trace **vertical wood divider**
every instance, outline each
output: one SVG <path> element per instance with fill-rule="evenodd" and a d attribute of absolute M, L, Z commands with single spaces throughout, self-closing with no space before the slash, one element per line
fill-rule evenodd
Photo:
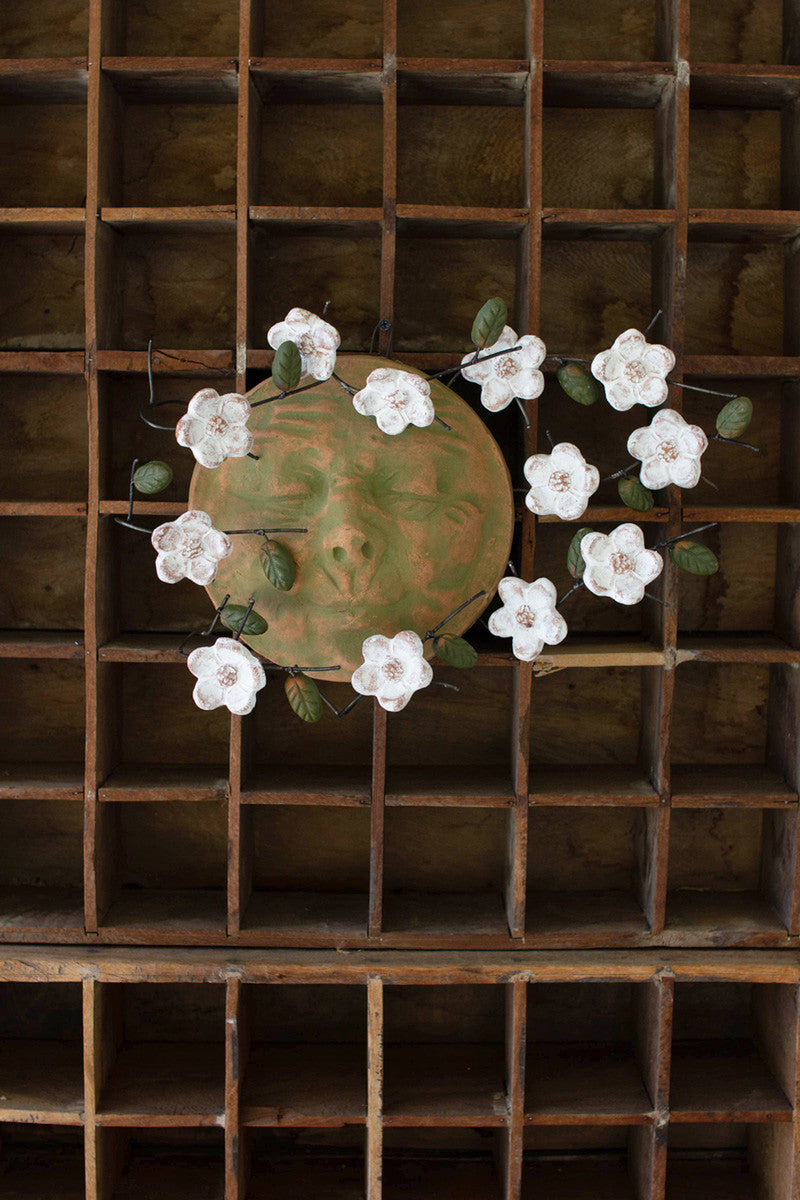
<path fill-rule="evenodd" d="M 674 981 L 671 971 L 663 969 L 644 985 L 644 999 L 637 1012 L 636 1043 L 640 1069 L 653 1105 L 653 1125 L 640 1127 L 636 1132 L 639 1194 L 642 1200 L 663 1200 L 665 1185 L 667 1148 L 669 1123 L 669 1099 Z"/>
<path fill-rule="evenodd" d="M 368 1075 L 367 1098 L 366 1153 L 366 1200 L 381 1200 L 382 1192 L 383 1141 L 383 1094 L 384 1048 L 383 1040 L 384 1016 L 383 982 L 380 976 L 369 976 L 367 980 L 367 1059 Z"/>
<path fill-rule="evenodd" d="M 84 979 L 82 983 L 82 1018 L 84 1065 L 84 1124 L 86 1200 L 104 1200 L 99 1183 L 99 1166 L 102 1155 L 98 1153 L 96 1115 L 99 1089 L 101 1082 L 98 1064 L 100 1049 L 97 1026 L 100 985 L 93 979 Z"/>
<path fill-rule="evenodd" d="M 250 145 L 252 133 L 251 125 L 253 121 L 250 70 L 252 18 L 251 0 L 240 0 L 237 124 L 236 239 L 236 339 L 235 354 L 236 388 L 240 393 L 246 391 L 246 370 L 247 364 L 249 281 L 248 256 L 248 227 L 251 179 L 256 168 Z"/>
<path fill-rule="evenodd" d="M 227 928 L 229 937 L 240 934 L 244 914 L 250 894 L 251 860 L 250 838 L 241 836 L 249 830 L 242 815 L 241 798 L 243 770 L 243 718 L 232 715 L 230 726 L 228 798 L 227 917 Z"/>
<path fill-rule="evenodd" d="M 374 699 L 373 704 L 373 733 L 370 834 L 370 867 L 368 933 L 370 937 L 381 936 L 383 920 L 384 835 L 384 825 L 388 723 L 386 711 Z"/>
<path fill-rule="evenodd" d="M 243 1200 L 246 1185 L 240 1114 L 241 1087 L 249 1049 L 243 1004 L 244 996 L 240 980 L 235 977 L 226 980 L 225 1082 L 225 1200 Z"/>
<path fill-rule="evenodd" d="M 381 246 L 380 317 L 394 322 L 394 300 L 396 249 L 397 160 L 397 0 L 383 0 L 383 68 L 382 91 L 383 212 Z M 380 331 L 379 350 L 386 354 L 391 343 L 392 331 Z"/>
<path fill-rule="evenodd" d="M 655 340 L 663 340 L 673 349 L 677 362 L 672 377 L 682 380 L 687 251 L 688 247 L 689 34 L 689 0 L 672 0 L 659 11 L 663 52 L 674 60 L 674 76 L 659 107 L 657 118 L 657 152 L 662 169 L 656 185 L 656 203 L 675 209 L 675 225 L 661 233 L 654 257 L 654 310 L 663 309 Z M 645 689 L 643 700 L 644 739 L 650 743 L 645 755 L 659 798 L 659 809 L 645 812 L 645 883 L 643 894 L 645 913 L 653 936 L 662 934 L 666 921 L 671 803 L 670 721 L 674 697 L 678 629 L 679 573 L 666 552 L 661 595 L 668 605 L 653 618 L 653 629 L 664 651 L 664 668 L 657 668 Z M 668 490 L 667 538 L 680 533 L 682 526 L 682 491 L 672 485 Z M 681 411 L 681 390 L 673 387 L 668 403 Z"/>
<path fill-rule="evenodd" d="M 522 1183 L 526 1054 L 527 976 L 521 976 L 506 983 L 506 1077 L 508 1112 L 503 1170 L 502 1193 L 505 1200 L 520 1200 Z"/>
<path fill-rule="evenodd" d="M 105 577 L 99 569 L 101 552 L 109 553 L 109 546 L 101 537 L 99 509 L 100 488 L 99 387 L 97 364 L 97 316 L 100 120 L 100 104 L 103 1 L 90 0 L 87 108 L 87 169 L 85 223 L 85 368 L 88 405 L 88 479 L 84 606 L 86 733 L 84 795 L 84 921 L 87 934 L 96 933 L 102 916 L 104 882 L 98 895 L 97 864 L 101 857 L 97 850 L 100 838 L 97 790 L 100 783 L 98 738 L 101 717 L 98 701 L 98 624 L 105 603 L 98 595 L 97 582 Z"/>

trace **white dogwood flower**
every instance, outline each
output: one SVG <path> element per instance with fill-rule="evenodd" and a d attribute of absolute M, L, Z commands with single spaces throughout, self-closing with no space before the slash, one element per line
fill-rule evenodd
<path fill-rule="evenodd" d="M 215 578 L 218 562 L 232 553 L 233 543 L 228 536 L 214 527 L 208 514 L 199 510 L 189 510 L 173 521 L 159 525 L 152 531 L 151 542 L 157 552 L 156 569 L 159 579 L 167 583 L 175 583 L 185 578 L 201 585 L 210 584 Z"/>
<path fill-rule="evenodd" d="M 626 411 L 638 402 L 651 408 L 662 404 L 668 397 L 666 377 L 675 366 L 675 356 L 668 347 L 658 344 L 648 344 L 643 334 L 634 329 L 629 329 L 617 337 L 611 348 L 596 355 L 591 364 L 591 372 L 603 385 L 608 403 L 618 411 Z"/>
<path fill-rule="evenodd" d="M 663 558 L 658 552 L 644 548 L 644 536 L 640 527 L 630 522 L 617 526 L 609 535 L 592 531 L 581 539 L 580 552 L 586 564 L 583 579 L 584 584 L 596 595 L 609 597 L 619 603 L 629 605 L 642 601 L 646 585 L 656 579 L 663 569 Z"/>
<path fill-rule="evenodd" d="M 353 672 L 351 680 L 353 688 L 362 695 L 374 695 L 381 707 L 390 712 L 398 712 L 404 708 L 415 691 L 428 686 L 433 678 L 432 668 L 423 656 L 423 642 L 414 631 L 402 631 L 390 639 L 381 635 L 370 636 L 362 643 L 363 664 Z"/>
<path fill-rule="evenodd" d="M 525 499 L 527 507 L 539 516 L 555 515 L 564 520 L 576 519 L 584 513 L 590 497 L 599 487 L 600 477 L 597 467 L 587 465 L 579 449 L 573 444 L 564 442 L 555 445 L 550 454 L 536 454 L 528 458 L 524 465 L 523 472 L 531 488 Z"/>
<path fill-rule="evenodd" d="M 488 623 L 491 632 L 500 637 L 512 637 L 512 649 L 514 656 L 522 661 L 533 661 L 542 651 L 544 644 L 557 645 L 567 636 L 567 625 L 562 615 L 555 608 L 557 596 L 555 585 L 548 579 L 543 577 L 528 584 L 516 577 L 505 577 L 499 582 L 498 593 L 504 606 L 491 614 Z"/>
<path fill-rule="evenodd" d="M 660 489 L 671 483 L 684 488 L 695 487 L 699 482 L 702 468 L 700 458 L 708 446 L 707 436 L 699 426 L 688 424 L 679 413 L 671 409 L 664 409 L 655 414 L 649 426 L 636 429 L 629 436 L 627 446 L 631 455 L 642 462 L 640 477 L 642 484 L 651 489 Z"/>
<path fill-rule="evenodd" d="M 293 341 L 300 352 L 303 376 L 309 374 L 320 382 L 329 379 L 334 371 L 336 360 L 336 353 L 341 341 L 338 331 L 325 320 L 303 308 L 296 307 L 291 309 L 284 320 L 272 326 L 267 335 L 269 345 L 276 350 L 286 341 Z"/>
<path fill-rule="evenodd" d="M 197 462 L 207 468 L 217 468 L 229 457 L 244 457 L 251 451 L 253 443 L 253 435 L 246 426 L 251 413 L 251 406 L 244 396 L 234 393 L 220 395 L 215 389 L 205 388 L 196 393 L 189 402 L 187 414 L 178 421 L 175 432 L 178 443 L 191 449 Z"/>
<path fill-rule="evenodd" d="M 188 669 L 197 679 L 192 696 L 198 707 L 204 710 L 211 710 L 224 706 L 233 714 L 242 716 L 251 712 L 255 704 L 256 694 L 266 684 L 266 676 L 262 665 L 250 651 L 238 641 L 231 638 L 220 637 L 213 646 L 200 647 L 191 653 L 187 660 Z"/>
<path fill-rule="evenodd" d="M 497 342 L 485 351 L 477 362 L 472 362 L 474 355 L 466 355 L 462 360 L 462 375 L 468 380 L 481 385 L 481 404 L 493 413 L 504 409 L 517 397 L 521 399 L 535 399 L 543 392 L 545 378 L 539 368 L 546 356 L 546 348 L 544 342 L 534 335 L 517 336 L 513 329 L 506 325 Z M 507 355 L 503 355 L 496 352 L 516 346 L 522 347 Z"/>
<path fill-rule="evenodd" d="M 420 427 L 430 426 L 436 416 L 430 396 L 430 383 L 422 377 L 407 371 L 385 368 L 378 368 L 370 373 L 365 382 L 365 386 L 353 396 L 353 404 L 357 412 L 366 416 L 374 416 L 378 426 L 384 433 L 392 435 L 400 433 L 410 424 Z"/>

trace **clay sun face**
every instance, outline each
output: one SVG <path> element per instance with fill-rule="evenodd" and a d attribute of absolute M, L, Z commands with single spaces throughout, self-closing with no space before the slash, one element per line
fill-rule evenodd
<path fill-rule="evenodd" d="M 229 592 L 233 604 L 246 604 L 254 596 L 256 610 L 270 623 L 266 633 L 244 639 L 258 653 L 283 665 L 341 665 L 328 681 L 347 682 L 362 659 L 361 646 L 367 636 L 413 629 L 423 636 L 468 596 L 484 588 L 487 597 L 448 625 L 448 632 L 463 633 L 489 601 L 506 570 L 513 531 L 513 494 L 507 466 L 490 432 L 464 401 L 439 381 L 431 382 L 436 411 L 450 426 L 409 427 L 393 438 L 354 410 L 352 399 L 333 379 L 308 392 L 256 407 L 249 422 L 258 459 L 229 459 L 213 472 L 196 467 L 190 491 L 190 506 L 211 513 L 218 529 L 301 527 L 308 533 L 274 535 L 290 549 L 298 568 L 293 589 L 280 593 L 266 579 L 259 554 L 263 540 L 256 535 L 235 537 L 233 553 L 221 563 L 207 591 L 216 607 Z M 340 355 L 336 372 L 356 389 L 373 369 L 395 365 L 370 356 Z M 274 385 L 268 380 L 248 395 L 252 404 L 274 392 Z"/>

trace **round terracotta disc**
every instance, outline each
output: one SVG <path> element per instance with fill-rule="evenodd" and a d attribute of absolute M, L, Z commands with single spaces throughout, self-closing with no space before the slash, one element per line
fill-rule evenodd
<path fill-rule="evenodd" d="M 413 630 L 422 636 L 470 596 L 484 588 L 487 594 L 446 625 L 445 633 L 460 634 L 484 611 L 507 567 L 513 530 L 513 493 L 509 474 L 499 448 L 484 424 L 462 399 L 439 381 L 432 381 L 432 398 L 438 415 L 453 428 L 450 432 L 437 422 L 426 428 L 409 427 L 394 437 L 381 433 L 373 419 L 356 413 L 350 395 L 333 379 L 316 388 L 255 408 L 249 421 L 258 460 L 231 457 L 215 471 L 196 466 L 190 490 L 190 507 L 207 512 L 218 530 L 304 526 L 308 533 L 271 535 L 290 549 L 298 568 L 293 588 L 285 592 L 276 590 L 264 575 L 260 553 L 264 540 L 258 535 L 235 535 L 233 553 L 219 563 L 216 578 L 207 590 L 215 607 L 230 593 L 231 603 L 246 605 L 255 597 L 255 610 L 269 622 L 267 633 L 243 639 L 255 651 L 276 663 L 310 668 L 339 665 L 341 670 L 318 677 L 345 683 L 362 660 L 361 644 L 368 635 Z M 396 362 L 364 355 L 339 355 L 335 372 L 358 389 L 376 367 L 399 368 Z M 270 379 L 249 392 L 250 403 L 275 393 Z M 426 657 L 433 654 L 432 642 L 427 642 Z"/>

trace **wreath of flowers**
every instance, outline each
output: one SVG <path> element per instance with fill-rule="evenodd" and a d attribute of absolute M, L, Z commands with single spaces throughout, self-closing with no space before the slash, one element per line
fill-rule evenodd
<path fill-rule="evenodd" d="M 399 436 L 411 425 L 424 428 L 437 421 L 429 379 L 460 376 L 480 387 L 480 403 L 492 414 L 517 402 L 527 425 L 524 403 L 543 393 L 545 361 L 557 364 L 556 377 L 566 395 L 583 406 L 597 402 L 601 388 L 611 409 L 624 412 L 636 405 L 658 409 L 648 424 L 634 430 L 626 441 L 633 463 L 605 477 L 616 482 L 621 501 L 634 512 L 647 513 L 655 503 L 653 492 L 670 486 L 693 488 L 700 484 L 709 435 L 667 405 L 670 386 L 692 387 L 668 378 L 676 363 L 670 347 L 646 341 L 647 330 L 627 329 L 590 361 L 548 355 L 544 342 L 532 333 L 520 337 L 507 323 L 507 305 L 497 297 L 480 308 L 472 327 L 473 349 L 458 366 L 427 377 L 395 367 L 374 369 L 359 390 L 335 375 L 340 335 L 325 319 L 297 306 L 267 332 L 268 342 L 276 351 L 271 374 L 278 392 L 252 405 L 246 397 L 205 388 L 194 395 L 174 431 L 179 444 L 189 448 L 200 466 L 211 471 L 231 457 L 252 456 L 253 436 L 247 425 L 254 407 L 335 379 L 351 397 L 355 409 L 387 436 Z M 566 563 L 575 585 L 559 600 L 554 582 L 544 577 L 528 582 L 513 574 L 501 579 L 496 592 L 500 603 L 485 624 L 495 637 L 510 638 L 513 656 L 531 663 L 549 646 L 561 644 L 569 630 L 559 606 L 578 588 L 627 607 L 644 601 L 647 587 L 664 571 L 664 550 L 678 567 L 693 574 L 712 575 L 720 564 L 710 548 L 683 534 L 646 548 L 643 529 L 630 520 L 605 533 L 582 526 L 567 545 Z M 307 672 L 336 671 L 339 666 L 304 668 L 271 663 L 240 643 L 241 634 L 257 635 L 267 630 L 267 621 L 249 604 L 230 603 L 227 596 L 204 635 L 211 637 L 219 621 L 233 633 L 186 655 L 188 668 L 195 677 L 194 700 L 204 710 L 225 706 L 240 716 L 250 712 L 266 679 L 264 665 L 287 672 L 286 693 L 294 712 L 309 723 L 320 719 L 323 702 L 336 711 Z M 373 696 L 386 711 L 400 712 L 416 692 L 432 684 L 434 671 L 424 655 L 426 641 L 432 640 L 435 655 L 450 666 L 474 667 L 478 654 L 465 639 L 440 632 L 450 620 L 485 592 L 466 600 L 432 631 L 399 630 L 392 638 L 373 632 L 362 641 L 363 661 L 351 675 L 355 699 L 336 715 L 344 715 L 361 696 Z M 232 534 L 255 533 L 263 535 L 262 559 L 267 578 L 277 589 L 291 589 L 296 568 L 289 548 L 270 536 L 278 530 L 219 531 L 205 512 L 188 511 L 152 531 L 158 577 L 169 584 L 187 578 L 202 586 L 214 581 L 218 562 L 232 552 Z M 524 463 L 525 505 L 537 516 L 578 521 L 601 482 L 600 472 L 574 443 L 551 441 L 551 452 L 532 454 Z M 728 399 L 718 415 L 713 440 L 757 448 L 739 440 L 752 418 L 750 399 L 713 392 Z M 173 477 L 169 465 L 156 461 L 131 472 L 131 506 L 134 486 L 150 495 L 163 489 Z"/>

